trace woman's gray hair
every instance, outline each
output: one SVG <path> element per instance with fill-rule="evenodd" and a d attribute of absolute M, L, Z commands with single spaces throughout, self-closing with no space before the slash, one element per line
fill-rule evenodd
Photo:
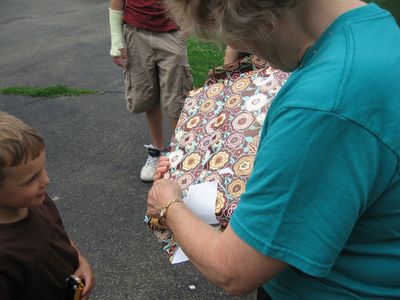
<path fill-rule="evenodd" d="M 238 43 L 252 43 L 265 37 L 265 28 L 259 24 L 267 23 L 273 25 L 280 10 L 294 6 L 298 0 L 195 0 L 165 0 L 169 12 L 171 16 L 183 30 L 200 38 L 208 40 L 218 40 L 223 39 L 225 42 L 234 41 Z"/>

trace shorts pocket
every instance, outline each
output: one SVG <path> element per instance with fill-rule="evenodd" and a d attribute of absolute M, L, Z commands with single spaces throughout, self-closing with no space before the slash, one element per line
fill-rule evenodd
<path fill-rule="evenodd" d="M 123 72 L 125 87 L 128 92 L 131 88 L 131 79 L 129 66 L 127 66 L 126 70 L 125 68 Z"/>

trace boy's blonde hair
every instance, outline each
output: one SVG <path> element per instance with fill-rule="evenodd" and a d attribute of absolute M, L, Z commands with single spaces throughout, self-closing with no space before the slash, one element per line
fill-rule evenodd
<path fill-rule="evenodd" d="M 6 176 L 5 172 L 5 168 L 8 167 L 16 166 L 23 163 L 25 164 L 29 159 L 36 159 L 45 148 L 44 141 L 40 133 L 35 129 L 29 126 L 19 119 L 4 112 L 0 112 L 0 187 Z"/>

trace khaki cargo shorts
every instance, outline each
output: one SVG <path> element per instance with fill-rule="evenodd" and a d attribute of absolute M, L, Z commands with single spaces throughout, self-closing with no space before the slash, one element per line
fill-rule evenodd
<path fill-rule="evenodd" d="M 163 33 L 141 30 L 129 25 L 125 25 L 124 32 L 124 36 L 127 47 L 128 66 L 124 73 L 125 87 L 125 95 L 128 110 L 134 113 L 139 113 L 151 110 L 161 105 L 162 109 L 167 112 L 170 117 L 174 118 L 178 118 L 185 99 L 188 93 L 193 87 L 193 81 L 191 71 L 187 61 L 187 57 L 186 40 L 180 31 L 176 31 Z"/>

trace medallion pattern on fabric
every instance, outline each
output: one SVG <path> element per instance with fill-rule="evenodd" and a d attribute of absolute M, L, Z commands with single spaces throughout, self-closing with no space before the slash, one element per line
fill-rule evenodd
<path fill-rule="evenodd" d="M 204 87 L 191 92 L 184 105 L 175 131 L 170 144 L 170 170 L 165 174 L 165 178 L 170 178 L 177 181 L 183 189 L 183 196 L 186 196 L 189 186 L 193 184 L 214 181 L 218 182 L 215 212 L 221 231 L 226 228 L 240 198 L 252 169 L 259 142 L 259 134 L 268 110 L 275 96 L 288 77 L 287 73 L 274 69 L 259 60 L 258 66 L 243 59 L 234 65 L 229 65 L 224 69 L 219 67 L 217 77 L 215 72 L 210 72 L 208 81 Z M 171 262 L 177 245 L 171 231 L 157 219 L 146 217 L 145 221 L 162 244 L 164 250 Z M 240 69 L 245 72 L 239 73 Z"/>

